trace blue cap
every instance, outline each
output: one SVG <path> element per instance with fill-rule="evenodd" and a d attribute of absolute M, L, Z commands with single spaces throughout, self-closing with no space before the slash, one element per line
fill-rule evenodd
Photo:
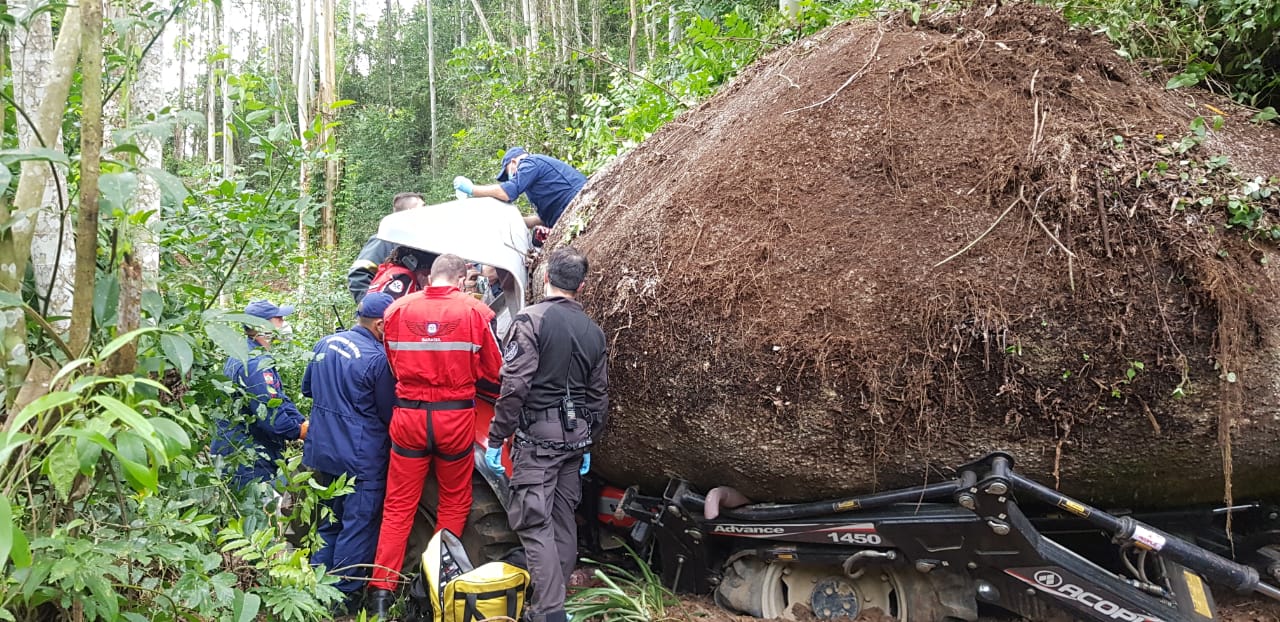
<path fill-rule="evenodd" d="M 509 163 L 518 156 L 528 153 L 523 148 L 519 147 L 510 147 L 505 153 L 502 160 L 501 169 L 496 179 L 500 182 L 505 182 L 508 178 L 507 168 Z"/>
<path fill-rule="evenodd" d="M 268 320 L 274 317 L 281 317 L 289 315 L 295 311 L 295 307 L 291 305 L 278 306 L 267 300 L 257 300 L 248 304 L 244 310 L 246 314 Z"/>
<path fill-rule="evenodd" d="M 386 310 L 394 301 L 394 298 L 388 294 L 383 292 L 375 292 L 366 295 L 362 300 L 357 311 L 358 317 L 378 319 L 382 319 Z"/>

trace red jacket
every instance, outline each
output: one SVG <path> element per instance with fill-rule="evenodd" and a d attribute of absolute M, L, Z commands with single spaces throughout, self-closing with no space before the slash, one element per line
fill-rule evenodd
<path fill-rule="evenodd" d="M 377 272 L 369 286 L 368 293 L 383 292 L 395 298 L 399 298 L 407 294 L 419 291 L 415 274 L 407 268 L 398 264 L 388 262 L 380 265 Z"/>
<path fill-rule="evenodd" d="M 452 286 L 432 286 L 423 291 L 402 297 L 389 307 L 384 316 L 385 345 L 390 366 L 398 381 L 395 394 L 401 399 L 433 402 L 474 399 L 477 382 L 487 389 L 497 385 L 502 363 L 498 344 L 491 328 L 494 313 L 486 306 Z"/>

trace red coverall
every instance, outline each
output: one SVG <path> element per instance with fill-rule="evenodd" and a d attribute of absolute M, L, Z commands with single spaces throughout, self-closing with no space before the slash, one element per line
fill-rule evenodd
<path fill-rule="evenodd" d="M 502 362 L 491 324 L 494 314 L 489 308 L 452 286 L 432 286 L 399 299 L 385 312 L 385 342 L 388 361 L 397 380 L 397 399 L 389 429 L 392 442 L 383 515 L 370 589 L 394 590 L 427 473 L 434 466 L 440 488 L 436 528 L 462 535 L 472 501 L 473 445 L 475 438 L 474 401 L 477 383 L 496 387 Z"/>
<path fill-rule="evenodd" d="M 368 288 L 366 293 L 381 292 L 386 293 L 397 299 L 404 295 L 418 291 L 417 282 L 414 272 L 403 266 L 389 262 L 380 265 L 377 272 Z"/>

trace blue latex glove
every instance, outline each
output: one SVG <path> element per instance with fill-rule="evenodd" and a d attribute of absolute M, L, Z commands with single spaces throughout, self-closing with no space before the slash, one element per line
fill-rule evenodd
<path fill-rule="evenodd" d="M 474 188 L 471 180 L 463 176 L 456 176 L 453 181 L 453 186 L 455 190 L 468 196 L 472 196 Z"/>
<path fill-rule="evenodd" d="M 590 468 L 591 460 L 591 455 L 589 452 L 583 454 L 583 459 L 582 464 L 579 471 L 580 476 L 585 475 L 589 472 Z"/>
<path fill-rule="evenodd" d="M 484 461 L 487 467 L 495 474 L 501 476 L 505 476 L 505 468 L 502 464 L 501 459 L 501 447 L 487 448 L 485 454 Z"/>

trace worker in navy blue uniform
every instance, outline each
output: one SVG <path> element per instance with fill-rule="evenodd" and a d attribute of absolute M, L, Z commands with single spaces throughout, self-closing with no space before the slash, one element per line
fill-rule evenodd
<path fill-rule="evenodd" d="M 524 216 L 526 224 L 531 229 L 539 226 L 554 227 L 566 207 L 586 184 L 586 177 L 570 165 L 558 159 L 544 155 L 527 153 L 522 147 L 511 147 L 504 155 L 500 171 L 496 178 L 499 184 L 475 186 L 468 178 L 460 176 L 454 179 L 454 189 L 473 197 L 491 197 L 513 203 L 521 194 L 525 194 L 536 211 L 534 215 Z"/>
<path fill-rule="evenodd" d="M 343 474 L 354 479 L 354 492 L 325 502 L 332 511 L 332 518 L 317 529 L 325 545 L 314 553 L 310 563 L 322 565 L 344 578 L 335 586 L 347 596 L 338 615 L 355 614 L 376 550 L 381 519 L 390 444 L 388 428 L 395 402 L 395 383 L 383 346 L 383 313 L 394 300 L 388 293 L 374 292 L 364 296 L 357 311 L 358 323 L 353 329 L 324 337 L 318 342 L 302 379 L 302 395 L 312 398 L 311 428 L 303 449 L 303 464 L 313 470 L 317 483 L 327 486 Z"/>
<path fill-rule="evenodd" d="M 244 399 L 237 419 L 217 419 L 211 450 L 215 455 L 228 456 L 248 454 L 232 474 L 232 481 L 238 488 L 255 481 L 271 481 L 278 473 L 276 461 L 280 459 L 287 441 L 305 439 L 308 427 L 306 420 L 285 392 L 273 361 L 268 353 L 274 333 L 245 327 L 250 356 L 246 362 L 233 357 L 224 364 L 224 374 L 242 393 Z M 293 306 L 280 307 L 266 300 L 259 300 L 250 303 L 244 310 L 246 314 L 267 320 L 280 332 L 288 328 L 284 317 L 294 312 Z"/>
<path fill-rule="evenodd" d="M 348 288 L 355 302 L 359 303 L 368 291 L 380 265 L 390 259 L 390 255 L 397 245 L 377 238 L 376 234 L 370 237 L 349 269 L 348 278 Z M 419 193 L 400 193 L 393 198 L 393 213 L 424 206 L 425 202 Z M 427 262 L 428 268 L 431 262 Z"/>

